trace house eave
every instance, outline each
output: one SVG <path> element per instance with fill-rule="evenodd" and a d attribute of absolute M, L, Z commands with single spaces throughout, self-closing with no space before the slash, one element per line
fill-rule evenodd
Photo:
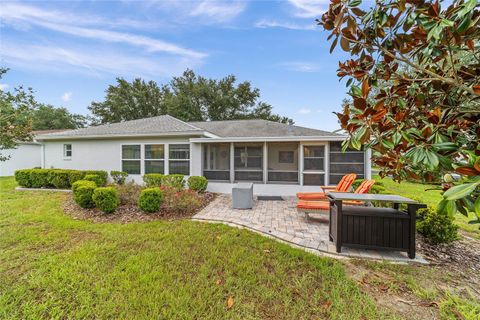
<path fill-rule="evenodd" d="M 189 142 L 196 143 L 203 143 L 240 142 L 289 142 L 312 141 L 343 141 L 347 139 L 347 136 L 302 136 L 264 137 L 235 137 L 213 138 L 191 138 Z"/>
<path fill-rule="evenodd" d="M 36 139 L 38 141 L 43 141 L 66 140 L 97 140 L 108 139 L 135 138 L 145 138 L 168 137 L 178 137 L 203 136 L 207 137 L 211 136 L 216 137 L 209 132 L 203 131 L 186 131 L 184 132 L 170 132 L 156 133 L 134 134 L 116 134 L 94 135 L 85 135 L 79 136 L 67 135 L 63 136 L 59 135 L 49 135 L 37 136 Z"/>

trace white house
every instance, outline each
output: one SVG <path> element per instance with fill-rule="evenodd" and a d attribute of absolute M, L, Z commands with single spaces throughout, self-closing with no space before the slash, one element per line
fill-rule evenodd
<path fill-rule="evenodd" d="M 15 171 L 21 169 L 28 168 L 41 167 L 41 149 L 42 144 L 36 141 L 36 136 L 40 134 L 46 134 L 55 132 L 66 131 L 64 130 L 41 130 L 39 131 L 33 131 L 33 140 L 25 142 L 20 142 L 15 149 L 10 149 L 2 150 L 2 155 L 9 157 L 8 160 L 0 162 L 0 176 L 13 176 Z"/>
<path fill-rule="evenodd" d="M 41 167 L 48 168 L 111 170 L 125 171 L 136 181 L 141 182 L 142 175 L 149 173 L 196 175 L 202 175 L 208 178 L 210 191 L 229 193 L 234 183 L 241 181 L 254 182 L 254 190 L 255 194 L 274 195 L 293 195 L 295 192 L 317 190 L 319 185 L 336 184 L 344 174 L 354 172 L 361 178 L 370 178 L 369 150 L 341 152 L 341 144 L 345 136 L 330 132 L 262 120 L 243 120 L 196 122 L 187 123 L 168 115 L 54 133 L 39 135 L 36 140 L 41 143 Z"/>

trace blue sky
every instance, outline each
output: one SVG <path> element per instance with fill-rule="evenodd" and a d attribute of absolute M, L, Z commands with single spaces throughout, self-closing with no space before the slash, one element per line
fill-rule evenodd
<path fill-rule="evenodd" d="M 295 124 L 328 130 L 338 129 L 336 117 L 331 112 L 340 110 L 341 100 L 346 96 L 344 83 L 340 83 L 336 76 L 338 61 L 349 57 L 339 48 L 329 55 L 328 34 L 313 22 L 328 6 L 328 0 L 245 1 L 85 1 L 28 1 L 0 1 L 0 65 L 12 69 L 0 83 L 3 89 L 10 89 L 20 84 L 34 88 L 38 101 L 66 107 L 72 112 L 86 114 L 88 105 L 93 101 L 102 101 L 107 85 L 115 83 L 115 78 L 120 76 L 131 81 L 135 76 L 165 84 L 172 76 L 181 74 L 187 67 L 206 77 L 219 78 L 233 73 L 241 81 L 247 80 L 260 89 L 262 100 L 274 105 L 274 112 L 294 118 Z"/>

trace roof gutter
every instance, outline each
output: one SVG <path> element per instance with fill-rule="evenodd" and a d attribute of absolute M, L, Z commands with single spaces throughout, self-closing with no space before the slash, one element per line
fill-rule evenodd
<path fill-rule="evenodd" d="M 65 140 L 87 140 L 108 139 L 131 138 L 137 138 L 160 137 L 167 137 L 190 136 L 212 136 L 211 132 L 203 131 L 195 131 L 191 130 L 193 131 L 175 132 L 158 133 L 136 134 L 121 134 L 89 135 L 83 135 L 79 136 L 71 135 L 40 135 L 36 137 L 36 141 Z"/>
<path fill-rule="evenodd" d="M 340 136 L 311 136 L 279 137 L 237 137 L 215 138 L 191 138 L 189 142 L 196 143 L 211 143 L 218 142 L 216 143 L 225 142 L 284 142 L 315 141 L 343 141 L 347 139 L 347 136 Z"/>

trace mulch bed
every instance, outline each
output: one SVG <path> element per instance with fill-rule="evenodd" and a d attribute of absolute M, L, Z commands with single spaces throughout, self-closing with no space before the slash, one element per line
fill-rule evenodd
<path fill-rule="evenodd" d="M 63 204 L 63 209 L 66 214 L 78 220 L 86 220 L 98 223 L 116 222 L 120 223 L 141 222 L 146 222 L 158 220 L 175 220 L 185 218 L 190 218 L 206 206 L 215 199 L 216 194 L 207 192 L 201 195 L 203 196 L 202 206 L 196 210 L 189 212 L 172 212 L 167 209 L 169 208 L 161 207 L 159 212 L 153 213 L 146 213 L 141 210 L 135 205 L 122 205 L 118 207 L 114 213 L 106 214 L 96 208 L 88 209 L 84 209 L 80 207 L 74 202 L 73 198 L 70 194 Z"/>
<path fill-rule="evenodd" d="M 437 265 L 448 269 L 455 272 L 460 272 L 466 277 L 471 278 L 471 280 L 480 284 L 480 277 L 477 276 L 480 271 L 480 240 L 473 238 L 464 232 L 460 232 L 460 239 L 450 244 L 441 244 L 433 245 L 425 241 L 421 235 L 417 235 L 417 245 L 418 253 L 422 254 L 432 265 Z"/>

